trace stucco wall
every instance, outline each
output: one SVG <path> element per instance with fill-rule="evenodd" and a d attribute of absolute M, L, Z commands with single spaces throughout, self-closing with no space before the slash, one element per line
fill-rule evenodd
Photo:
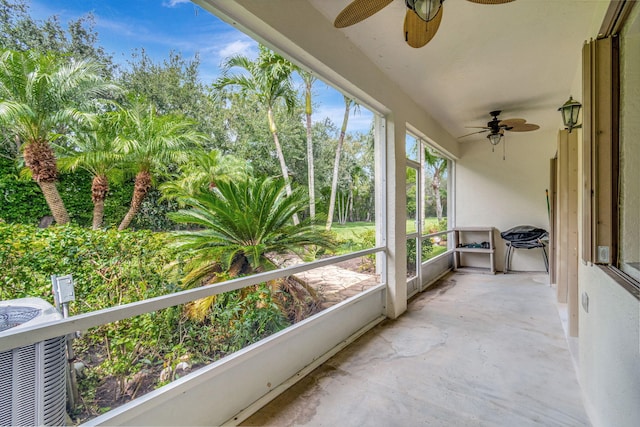
<path fill-rule="evenodd" d="M 503 140 L 492 153 L 490 142 L 483 136 L 470 137 L 468 141 L 461 143 L 461 155 L 456 166 L 456 226 L 493 226 L 498 229 L 495 238 L 497 248 L 496 266 L 499 271 L 504 268 L 505 242 L 500 238 L 499 233 L 517 225 L 531 225 L 549 230 L 549 223 L 546 200 L 545 190 L 549 188 L 549 161 L 555 155 L 557 140 L 557 132 L 535 132 L 506 134 L 506 159 L 503 161 Z M 521 271 L 544 271 L 544 265 L 540 249 L 525 250 L 520 249 L 513 252 L 511 269 Z M 478 259 L 477 264 L 482 265 L 483 259 Z M 469 260 L 469 264 L 475 264 L 474 260 Z M 507 113 L 503 118 L 509 118 Z"/>
<path fill-rule="evenodd" d="M 585 398 L 585 405 L 594 426 L 637 427 L 640 423 L 640 310 L 638 302 L 632 295 L 613 280 L 600 268 L 581 265 L 579 271 L 579 295 L 587 294 L 589 299 L 588 312 L 580 306 L 579 321 L 580 334 L 579 341 L 579 362 L 580 380 Z"/>

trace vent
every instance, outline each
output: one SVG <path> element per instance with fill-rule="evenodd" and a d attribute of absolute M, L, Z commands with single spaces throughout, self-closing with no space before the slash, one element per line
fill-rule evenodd
<path fill-rule="evenodd" d="M 0 426 L 35 425 L 56 426 L 65 424 L 66 386 L 66 363 L 65 336 L 62 336 L 6 351 L 0 353 Z M 0 302 L 0 332 L 13 328 L 17 329 L 41 323 L 58 320 L 63 317 L 46 301 L 36 298 L 26 298 Z"/>

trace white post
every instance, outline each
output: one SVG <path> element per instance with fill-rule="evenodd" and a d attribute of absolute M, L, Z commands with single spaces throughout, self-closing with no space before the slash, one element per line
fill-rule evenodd
<path fill-rule="evenodd" d="M 404 121 L 392 116 L 387 116 L 383 134 L 385 138 L 384 144 L 379 151 L 385 158 L 385 168 L 377 175 L 381 175 L 381 182 L 376 182 L 376 188 L 384 192 L 384 216 L 376 218 L 386 230 L 387 258 L 387 280 L 388 286 L 386 304 L 386 315 L 390 318 L 396 318 L 406 311 L 407 305 L 406 252 L 406 180 L 405 157 L 405 141 L 406 127 Z"/>

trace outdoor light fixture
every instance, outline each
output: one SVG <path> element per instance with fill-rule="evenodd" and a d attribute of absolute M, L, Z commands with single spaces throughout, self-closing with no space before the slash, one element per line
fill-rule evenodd
<path fill-rule="evenodd" d="M 431 21 L 435 17 L 439 10 L 444 0 L 405 0 L 407 7 L 412 10 L 423 20 L 427 22 Z"/>
<path fill-rule="evenodd" d="M 573 100 L 572 96 L 570 96 L 569 100 L 562 105 L 557 111 L 561 111 L 563 122 L 566 129 L 571 133 L 572 129 L 581 128 L 581 125 L 577 125 L 581 104 L 577 101 Z"/>

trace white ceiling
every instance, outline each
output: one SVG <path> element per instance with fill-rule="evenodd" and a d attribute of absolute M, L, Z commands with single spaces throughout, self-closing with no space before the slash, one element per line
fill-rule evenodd
<path fill-rule="evenodd" d="M 473 131 L 466 126 L 481 126 L 491 119 L 488 111 L 503 110 L 501 118 L 521 118 L 541 126 L 541 130 L 559 129 L 561 122 L 557 109 L 572 94 L 580 100 L 579 88 L 577 84 L 582 44 L 598 30 L 609 0 L 520 0 L 500 5 L 482 5 L 463 0 L 445 0 L 442 23 L 434 39 L 423 48 L 414 49 L 405 44 L 402 28 L 406 9 L 404 0 L 394 0 L 390 5 L 366 20 L 347 28 L 338 29 L 387 75 L 429 113 L 455 138 Z M 351 0 L 308 0 L 330 23 Z M 459 141 L 477 141 L 486 135 L 475 135 Z"/>

